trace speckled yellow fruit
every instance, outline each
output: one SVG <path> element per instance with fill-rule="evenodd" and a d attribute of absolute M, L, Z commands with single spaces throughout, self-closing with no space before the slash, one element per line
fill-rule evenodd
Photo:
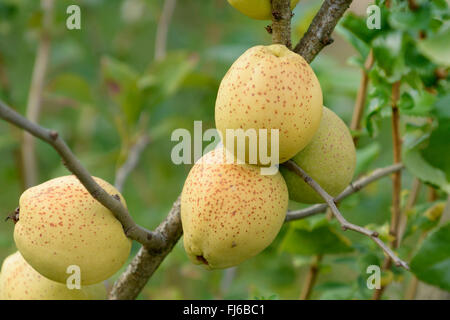
<path fill-rule="evenodd" d="M 231 5 L 239 11 L 244 14 L 251 18 L 259 20 L 271 20 L 272 16 L 271 0 L 227 0 Z M 291 9 L 292 11 L 300 0 L 291 0 Z"/>
<path fill-rule="evenodd" d="M 275 175 L 261 175 L 259 167 L 245 164 L 228 164 L 224 158 L 224 148 L 218 148 L 204 155 L 192 168 L 185 182 L 181 198 L 181 216 L 184 235 L 184 245 L 189 258 L 196 264 L 202 264 L 209 269 L 225 268 L 234 266 L 255 255 L 271 244 L 278 233 L 284 221 L 288 203 L 288 192 L 284 179 L 278 171 Z"/>
<path fill-rule="evenodd" d="M 23 258 L 20 252 L 16 252 L 5 259 L 2 266 L 0 277 L 0 300 L 101 300 L 106 299 L 106 291 L 105 286 L 101 283 L 89 286 L 82 286 L 81 289 L 68 289 L 66 285 L 52 281 L 44 277 L 32 268 Z"/>
<path fill-rule="evenodd" d="M 222 135 L 224 144 L 229 151 L 233 151 L 226 137 L 226 129 L 267 129 L 269 133 L 271 129 L 279 129 L 279 163 L 283 162 L 291 158 L 308 144 L 319 126 L 322 112 L 322 91 L 318 80 L 312 69 L 301 56 L 291 51 L 283 45 L 272 45 L 268 46 L 256 46 L 249 49 L 235 61 L 224 77 L 220 85 L 216 101 L 215 112 L 215 118 L 216 126 Z M 248 143 L 246 148 L 248 154 Z"/>
<path fill-rule="evenodd" d="M 352 137 L 345 123 L 332 111 L 324 106 L 322 119 L 319 128 L 309 145 L 291 159 L 303 169 L 331 195 L 336 196 L 340 194 L 349 184 L 352 180 L 356 163 L 356 153 Z M 299 177 L 294 173 L 282 167 L 280 169 L 287 183 L 290 198 L 296 201 L 304 203 L 321 203 L 325 201 L 308 185 Z"/>
<path fill-rule="evenodd" d="M 107 279 L 120 269 L 127 259 L 131 249 L 131 240 L 126 237 L 121 224 L 110 211 L 93 198 L 75 176 L 62 176 L 28 189 L 21 196 L 19 202 L 20 213 L 19 220 L 15 226 L 14 237 L 17 247 L 27 262 L 36 270 L 47 278 L 59 282 L 65 283 L 67 278 L 70 274 L 65 273 L 69 265 L 75 265 L 80 267 L 82 284 L 86 285 L 100 282 Z M 122 203 L 126 206 L 125 200 L 115 188 L 100 178 L 94 178 L 98 184 L 111 195 L 119 195 Z"/>

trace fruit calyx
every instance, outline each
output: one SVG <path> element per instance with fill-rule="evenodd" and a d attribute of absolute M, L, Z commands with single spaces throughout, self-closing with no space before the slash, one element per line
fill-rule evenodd
<path fill-rule="evenodd" d="M 201 255 L 198 255 L 196 256 L 197 260 L 206 265 L 209 265 L 208 261 Z"/>
<path fill-rule="evenodd" d="M 19 217 L 20 209 L 21 208 L 17 207 L 14 212 L 7 216 L 7 219 L 6 217 L 5 222 L 9 220 L 12 220 L 14 223 L 15 224 L 19 221 Z"/>

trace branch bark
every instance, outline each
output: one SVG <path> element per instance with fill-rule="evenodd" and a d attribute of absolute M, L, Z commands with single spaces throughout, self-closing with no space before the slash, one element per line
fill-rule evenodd
<path fill-rule="evenodd" d="M 164 236 L 165 241 L 162 249 L 157 252 L 148 251 L 143 245 L 137 254 L 124 272 L 115 283 L 109 295 L 109 299 L 114 300 L 128 300 L 135 299 L 144 287 L 150 278 L 162 262 L 178 241 L 182 234 L 182 228 L 180 214 L 180 197 L 178 197 L 165 220 L 159 225 L 156 231 Z"/>
<path fill-rule="evenodd" d="M 304 36 L 294 48 L 294 52 L 299 54 L 309 63 L 313 60 L 316 55 L 326 46 L 333 42 L 331 35 L 339 20 L 352 2 L 352 0 L 325 0 L 312 22 Z"/>
<path fill-rule="evenodd" d="M 39 43 L 34 65 L 28 98 L 26 113 L 26 117 L 33 122 L 38 122 L 41 107 L 42 95 L 49 59 L 51 44 L 50 32 L 53 15 L 54 0 L 42 0 L 41 5 L 43 12 L 43 23 L 40 35 Z M 24 184 L 26 188 L 36 185 L 38 181 L 38 169 L 35 148 L 35 139 L 27 132 L 23 132 L 23 140 L 21 153 L 23 170 Z"/>
<path fill-rule="evenodd" d="M 390 235 L 392 235 L 394 239 L 391 244 L 394 249 L 399 245 L 398 236 L 401 213 L 400 203 L 401 191 L 401 172 L 396 172 L 392 179 L 393 183 L 392 194 L 392 207 L 390 229 Z M 398 102 L 400 95 L 400 86 L 401 82 L 397 81 L 392 86 L 392 94 L 391 98 L 392 102 L 392 115 L 391 119 L 392 125 L 392 135 L 393 145 L 394 163 L 401 163 L 401 139 L 399 129 L 399 117 Z M 377 300 L 381 299 L 383 293 L 387 286 L 383 286 L 379 289 L 376 289 L 373 295 L 372 299 Z M 391 268 L 392 260 L 389 256 L 384 261 L 383 266 L 383 270 L 387 270 Z"/>
<path fill-rule="evenodd" d="M 291 37 L 291 19 L 293 15 L 290 8 L 290 4 L 291 0 L 272 0 L 272 28 L 271 26 L 272 34 L 272 44 L 283 44 L 290 49 L 292 48 Z"/>
<path fill-rule="evenodd" d="M 339 222 L 343 230 L 352 230 L 367 236 L 371 238 L 385 253 L 398 267 L 402 267 L 408 270 L 410 269 L 406 262 L 397 257 L 397 255 L 385 244 L 379 239 L 377 232 L 369 230 L 360 226 L 350 223 L 344 218 L 338 209 L 335 202 L 334 198 L 332 197 L 316 182 L 301 168 L 292 160 L 289 160 L 283 164 L 285 167 L 292 171 L 300 177 L 320 195 L 326 202 L 328 206 L 331 210 L 334 216 Z"/>
<path fill-rule="evenodd" d="M 164 238 L 161 234 L 150 231 L 136 224 L 131 217 L 127 209 L 114 196 L 109 194 L 97 184 L 90 174 L 83 166 L 75 156 L 65 142 L 61 139 L 56 131 L 50 130 L 42 127 L 30 121 L 0 101 L 0 118 L 5 120 L 18 127 L 23 129 L 34 136 L 50 144 L 58 153 L 62 159 L 65 166 L 70 171 L 78 178 L 91 195 L 112 212 L 115 216 L 122 224 L 126 235 L 130 238 L 144 245 L 150 249 L 157 250 L 161 249 L 164 243 Z"/>

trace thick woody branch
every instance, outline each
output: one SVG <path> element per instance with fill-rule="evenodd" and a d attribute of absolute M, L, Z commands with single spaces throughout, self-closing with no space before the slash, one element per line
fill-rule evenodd
<path fill-rule="evenodd" d="M 114 196 L 109 194 L 97 184 L 90 174 L 75 156 L 65 142 L 59 136 L 57 132 L 42 127 L 30 121 L 0 101 L 0 118 L 5 120 L 18 127 L 23 129 L 34 136 L 50 144 L 58 153 L 61 157 L 65 166 L 76 176 L 92 196 L 112 212 L 115 216 L 122 224 L 126 235 L 130 238 L 142 244 L 151 249 L 159 249 L 163 245 L 164 237 L 158 233 L 152 232 L 141 227 L 136 224 L 131 217 L 127 209 Z"/>
<path fill-rule="evenodd" d="M 367 236 L 371 238 L 385 253 L 397 266 L 402 267 L 408 270 L 409 268 L 407 263 L 398 258 L 396 254 L 383 242 L 379 238 L 377 232 L 369 230 L 360 226 L 351 223 L 346 220 L 342 215 L 336 206 L 336 204 L 333 197 L 331 196 L 315 181 L 301 168 L 297 164 L 291 160 L 286 161 L 283 165 L 295 173 L 299 176 L 321 196 L 326 202 L 328 206 L 331 210 L 334 216 L 339 222 L 343 230 L 352 230 Z"/>
<path fill-rule="evenodd" d="M 291 24 L 292 12 L 290 8 L 290 4 L 291 0 L 272 0 L 272 24 L 271 28 L 272 32 L 272 43 L 277 44 L 283 44 L 291 50 L 292 45 L 291 40 Z"/>
<path fill-rule="evenodd" d="M 339 20 L 352 2 L 352 0 L 325 0 L 312 22 L 304 36 L 295 47 L 294 51 L 302 56 L 307 62 L 311 62 L 318 53 L 327 45 L 331 44 L 333 41 L 331 35 Z"/>
<path fill-rule="evenodd" d="M 180 214 L 180 196 L 175 202 L 167 217 L 155 231 L 163 235 L 166 240 L 161 250 L 157 252 L 151 252 L 142 246 L 137 254 L 124 272 L 115 283 L 109 295 L 109 299 L 114 300 L 128 300 L 135 299 L 144 287 L 150 278 L 162 262 L 178 241 L 182 234 L 182 230 Z"/>

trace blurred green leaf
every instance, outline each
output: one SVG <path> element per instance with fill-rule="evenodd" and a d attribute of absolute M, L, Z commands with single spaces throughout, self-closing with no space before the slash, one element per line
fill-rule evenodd
<path fill-rule="evenodd" d="M 160 102 L 176 92 L 180 87 L 188 75 L 192 72 L 198 61 L 198 56 L 194 54 L 190 54 L 185 52 L 174 52 L 167 55 L 163 60 L 154 62 L 139 80 L 138 85 L 140 90 L 146 93 L 152 106 Z"/>
<path fill-rule="evenodd" d="M 450 130 L 450 119 L 441 119 L 437 128 L 432 132 L 428 142 L 427 146 L 420 151 L 424 159 L 434 167 L 444 172 L 448 181 L 450 181 L 450 150 L 449 146 Z"/>
<path fill-rule="evenodd" d="M 47 89 L 51 95 L 55 96 L 59 98 L 69 99 L 74 101 L 78 103 L 89 104 L 93 102 L 93 98 L 90 86 L 88 82 L 77 74 L 67 73 L 63 73 L 52 79 L 48 85 Z"/>
<path fill-rule="evenodd" d="M 326 282 L 320 284 L 315 287 L 315 291 L 320 292 L 319 299 L 324 300 L 351 300 L 355 291 L 352 285 L 347 283 L 333 282 Z"/>
<path fill-rule="evenodd" d="M 104 57 L 101 62 L 103 78 L 110 95 L 120 108 L 126 117 L 128 123 L 131 124 L 135 123 L 143 106 L 143 97 L 138 87 L 138 73 L 132 69 L 129 65 L 109 57 Z"/>
<path fill-rule="evenodd" d="M 403 115 L 418 116 L 429 116 L 433 109 L 436 100 L 436 96 L 424 90 L 418 90 L 413 89 L 402 93 L 401 97 L 398 104 L 401 112 Z"/>
<path fill-rule="evenodd" d="M 446 118 L 450 118 L 450 93 L 448 93 L 444 95 L 439 97 L 438 98 L 435 104 L 437 116 L 442 119 Z"/>
<path fill-rule="evenodd" d="M 356 153 L 357 159 L 355 171 L 354 176 L 356 177 L 365 172 L 376 159 L 379 155 L 381 149 L 379 143 L 375 142 L 374 142 L 362 148 L 357 149 Z"/>
<path fill-rule="evenodd" d="M 418 45 L 419 50 L 426 56 L 438 64 L 446 66 L 450 66 L 450 24 L 449 24 L 439 32 L 419 42 Z"/>
<path fill-rule="evenodd" d="M 366 18 L 357 16 L 353 13 L 349 13 L 342 18 L 339 23 L 340 28 L 346 29 L 354 35 L 354 36 L 369 45 L 373 39 L 381 32 L 376 29 L 369 29 L 366 24 Z M 383 25 L 382 28 L 383 30 Z"/>
<path fill-rule="evenodd" d="M 450 185 L 446 178 L 445 173 L 437 168 L 434 167 L 428 162 L 424 159 L 420 151 L 420 144 L 414 146 L 411 148 L 405 147 L 403 153 L 403 161 L 406 167 L 410 171 L 421 180 L 436 186 L 448 193 L 450 193 Z"/>
<path fill-rule="evenodd" d="M 392 27 L 397 29 L 406 31 L 417 30 L 422 30 L 428 28 L 432 15 L 431 6 L 427 3 L 422 3 L 419 8 L 413 11 L 408 9 L 407 6 L 401 7 L 394 7 L 394 8 L 389 16 L 389 22 Z"/>
<path fill-rule="evenodd" d="M 361 61 L 364 61 L 368 54 L 370 50 L 370 49 L 369 45 L 360 38 L 358 37 L 352 32 L 348 29 L 342 26 L 342 24 L 339 24 L 336 29 L 337 32 L 342 36 L 357 50 L 360 55 L 361 59 Z"/>
<path fill-rule="evenodd" d="M 376 38 L 372 43 L 375 60 L 379 67 L 384 71 L 384 75 L 389 82 L 392 83 L 398 80 L 409 71 L 409 67 L 405 63 L 405 37 L 403 32 L 399 31 L 391 31 L 393 32 L 386 33 Z"/>
<path fill-rule="evenodd" d="M 292 222 L 290 227 L 280 246 L 280 250 L 291 253 L 304 255 L 327 254 L 349 252 L 353 250 L 349 239 L 338 233 L 336 224 L 328 221 L 324 216 L 319 219 L 305 219 Z"/>
<path fill-rule="evenodd" d="M 406 213 L 408 216 L 407 224 L 405 229 L 404 238 L 406 238 L 413 235 L 417 232 L 423 233 L 429 231 L 437 226 L 440 220 L 445 203 L 441 201 L 436 202 L 429 202 L 423 203 L 418 205 L 409 212 Z"/>
<path fill-rule="evenodd" d="M 450 221 L 430 233 L 423 242 L 418 252 L 416 253 L 411 262 L 411 270 L 418 278 L 420 280 L 439 287 L 450 292 Z"/>

